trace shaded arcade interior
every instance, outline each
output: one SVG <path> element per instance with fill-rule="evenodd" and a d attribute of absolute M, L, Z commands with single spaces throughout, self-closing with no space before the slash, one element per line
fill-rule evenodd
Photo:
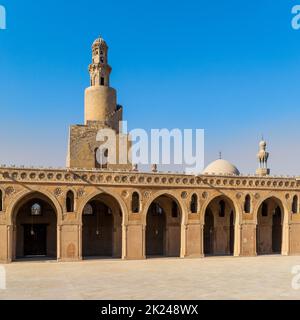
<path fill-rule="evenodd" d="M 257 255 L 270 254 L 282 254 L 282 243 L 283 233 L 282 229 L 283 223 L 283 214 L 284 210 L 280 200 L 273 197 L 266 200 L 261 204 L 258 211 L 257 220 L 256 245 Z"/>
<path fill-rule="evenodd" d="M 83 258 L 100 257 L 105 257 L 122 258 L 122 211 L 116 199 L 107 194 L 100 194 L 92 199 L 86 204 L 82 213 L 82 254 Z"/>
<path fill-rule="evenodd" d="M 57 215 L 55 207 L 50 199 L 40 193 L 36 192 L 27 196 L 21 200 L 15 209 L 14 220 L 14 229 L 13 236 L 14 240 L 13 253 L 13 259 L 36 258 L 40 257 L 55 258 L 57 257 Z"/>
<path fill-rule="evenodd" d="M 167 195 L 162 195 L 153 201 L 150 206 L 147 213 L 146 228 L 146 256 L 149 257 L 161 256 L 172 257 L 180 257 L 181 241 L 181 229 L 182 213 L 178 203 L 175 199 Z"/>
<path fill-rule="evenodd" d="M 212 200 L 207 207 L 205 213 L 204 222 L 203 241 L 203 245 L 204 255 L 208 256 L 215 255 L 219 256 L 226 255 L 234 255 L 235 235 L 235 221 L 236 217 L 234 207 L 232 203 L 228 198 L 224 196 L 220 196 Z"/>

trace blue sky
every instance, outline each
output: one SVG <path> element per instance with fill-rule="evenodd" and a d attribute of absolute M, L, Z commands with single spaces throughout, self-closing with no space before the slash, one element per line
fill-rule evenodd
<path fill-rule="evenodd" d="M 0 132 L 1 138 L 0 163 L 34 165 L 65 166 L 68 125 L 83 122 L 83 91 L 89 84 L 87 67 L 91 59 L 90 47 L 93 41 L 100 33 L 106 40 L 110 48 L 109 61 L 113 68 L 111 85 L 118 90 L 118 102 L 124 106 L 124 117 L 129 123 L 129 128 L 205 128 L 206 163 L 216 159 L 221 149 L 224 158 L 236 164 L 242 173 L 253 173 L 257 167 L 256 154 L 262 132 L 269 143 L 270 166 L 274 174 L 300 174 L 300 128 L 298 124 L 300 117 L 300 32 L 291 28 L 291 10 L 300 0 L 254 0 L 250 1 L 230 0 L 142 1 L 104 1 L 100 0 L 72 1 L 45 0 L 41 1 L 0 0 L 7 10 L 7 31 L 0 30 Z"/>

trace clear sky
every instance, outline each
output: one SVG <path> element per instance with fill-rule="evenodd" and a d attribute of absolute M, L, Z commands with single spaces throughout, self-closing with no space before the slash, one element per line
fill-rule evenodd
<path fill-rule="evenodd" d="M 188 0 L 182 1 L 166 0 L 110 1 L 94 0 L 59 1 L 55 0 L 0 0 L 7 10 L 7 30 L 0 32 L 0 132 L 1 138 L 0 163 L 34 165 L 65 166 L 68 125 L 83 123 L 83 90 L 90 84 L 87 67 L 91 60 L 91 43 L 101 34 L 110 46 L 109 61 L 113 69 L 111 85 L 118 90 L 118 102 L 124 106 L 124 118 L 129 121 L 129 128 L 204 128 L 206 132 L 206 163 L 215 160 L 221 150 L 224 158 L 234 163 L 242 173 L 254 173 L 257 166 L 256 155 L 262 132 L 269 143 L 268 147 L 271 154 L 270 166 L 274 174 L 300 174 L 300 47 L 300 32 L 291 28 L 291 10 L 300 0 Z"/>

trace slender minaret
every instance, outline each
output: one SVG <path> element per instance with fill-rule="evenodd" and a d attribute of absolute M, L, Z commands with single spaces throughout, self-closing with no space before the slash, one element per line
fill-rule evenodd
<path fill-rule="evenodd" d="M 110 120 L 117 111 L 117 97 L 116 90 L 110 87 L 109 88 L 110 80 L 110 76 L 112 69 L 108 63 L 108 47 L 105 41 L 100 37 L 95 40 L 92 46 L 92 62 L 89 66 L 90 80 L 90 87 L 87 88 L 85 92 L 85 125 L 89 122 L 97 122 L 105 125 L 109 125 Z"/>
<path fill-rule="evenodd" d="M 266 150 L 267 144 L 265 140 L 263 139 L 262 139 L 259 144 L 259 148 L 260 148 L 259 152 L 257 155 L 257 156 L 259 163 L 259 167 L 256 171 L 256 174 L 260 176 L 266 176 L 270 174 L 270 169 L 268 169 L 268 164 L 267 166 L 269 155 L 269 154 Z"/>
<path fill-rule="evenodd" d="M 110 75 L 112 70 L 108 62 L 108 47 L 105 41 L 100 37 L 93 42 L 92 49 L 92 62 L 89 66 L 90 81 L 90 85 L 85 91 L 85 98 L 84 115 L 85 113 L 84 125 L 74 125 L 70 127 L 67 160 L 67 168 L 77 168 L 96 169 L 103 170 L 107 169 L 118 170 L 132 170 L 129 156 L 131 148 L 131 144 L 127 134 L 122 132 L 121 123 L 123 116 L 123 107 L 117 104 L 117 95 L 116 90 L 110 87 Z M 115 141 L 110 141 L 111 145 L 107 142 L 98 139 L 101 129 L 112 129 L 115 134 Z"/>

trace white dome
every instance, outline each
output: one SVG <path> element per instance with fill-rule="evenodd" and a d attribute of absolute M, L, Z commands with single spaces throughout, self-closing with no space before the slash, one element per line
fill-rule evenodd
<path fill-rule="evenodd" d="M 234 165 L 227 161 L 222 159 L 218 159 L 220 160 L 217 160 L 208 165 L 203 172 L 203 174 L 208 175 L 240 175 L 240 173 L 239 171 Z"/>

